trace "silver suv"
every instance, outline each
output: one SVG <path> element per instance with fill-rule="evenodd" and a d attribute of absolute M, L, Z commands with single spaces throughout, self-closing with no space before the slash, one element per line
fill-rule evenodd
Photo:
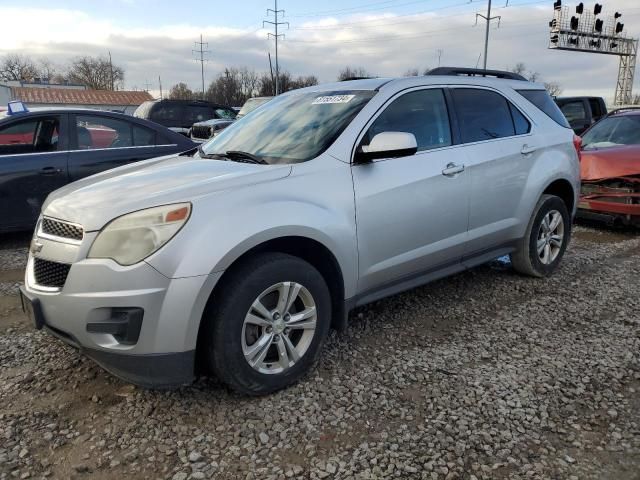
<path fill-rule="evenodd" d="M 211 372 L 235 389 L 248 394 L 265 394 L 292 384 L 315 364 L 330 328 L 344 328 L 350 309 L 509 254 L 516 271 L 539 277 L 550 275 L 558 266 L 568 244 L 579 185 L 578 157 L 571 128 L 542 86 L 521 79 L 474 76 L 472 72 L 447 69 L 424 77 L 361 80 L 315 86 L 283 94 L 235 123 L 196 151 L 133 164 L 75 182 L 51 194 L 45 204 L 31 246 L 22 301 L 34 324 L 78 348 L 115 375 L 142 386 L 163 387 L 188 383 L 200 372 Z"/>

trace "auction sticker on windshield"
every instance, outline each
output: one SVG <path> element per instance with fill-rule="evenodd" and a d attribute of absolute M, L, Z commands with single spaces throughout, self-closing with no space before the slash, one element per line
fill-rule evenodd
<path fill-rule="evenodd" d="M 331 96 L 321 96 L 316 98 L 312 103 L 312 105 L 323 104 L 336 104 L 347 103 L 353 99 L 356 95 L 335 95 Z"/>

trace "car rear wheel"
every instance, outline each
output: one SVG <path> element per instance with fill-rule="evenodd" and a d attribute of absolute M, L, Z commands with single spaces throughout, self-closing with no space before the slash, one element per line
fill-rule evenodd
<path fill-rule="evenodd" d="M 517 272 L 536 277 L 543 277 L 552 274 L 558 266 L 563 256 L 570 239 L 571 229 L 571 219 L 565 204 L 559 197 L 545 194 L 541 197 L 536 206 L 524 237 L 520 240 L 517 250 L 511 256 L 512 264 Z"/>
<path fill-rule="evenodd" d="M 290 385 L 298 380 L 315 365 L 329 330 L 331 306 L 329 290 L 321 274 L 309 263 L 299 258 L 279 253 L 266 253 L 252 258 L 235 269 L 213 298 L 205 332 L 206 356 L 211 369 L 217 377 L 234 389 L 244 394 L 255 395 L 267 394 Z"/>

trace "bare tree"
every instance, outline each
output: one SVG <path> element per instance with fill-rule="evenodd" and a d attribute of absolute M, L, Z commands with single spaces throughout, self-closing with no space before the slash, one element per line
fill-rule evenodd
<path fill-rule="evenodd" d="M 634 94 L 632 101 L 632 105 L 640 105 L 640 95 L 636 94 L 635 96 Z"/>
<path fill-rule="evenodd" d="M 545 82 L 544 85 L 546 89 L 551 96 L 558 96 L 562 94 L 563 90 L 562 86 L 557 82 Z"/>
<path fill-rule="evenodd" d="M 419 76 L 419 69 L 415 68 L 409 68 L 403 75 L 403 76 L 408 77 L 415 76 Z"/>
<path fill-rule="evenodd" d="M 194 92 L 183 82 L 181 82 L 171 87 L 168 97 L 169 99 L 180 100 L 190 100 L 194 99 Z"/>
<path fill-rule="evenodd" d="M 315 85 L 318 85 L 318 78 L 314 75 L 293 77 L 288 71 L 281 71 L 279 77 L 279 85 L 282 92 Z M 274 81 L 269 73 L 264 73 L 259 77 L 258 88 L 258 96 L 270 96 L 274 95 L 275 87 Z"/>
<path fill-rule="evenodd" d="M 363 67 L 352 67 L 348 66 L 339 71 L 338 78 L 337 76 L 338 81 L 343 81 L 347 79 L 369 77 L 372 75 Z"/>
<path fill-rule="evenodd" d="M 68 73 L 69 80 L 75 83 L 83 84 L 92 89 L 103 90 L 116 90 L 124 82 L 124 71 L 120 66 L 112 65 L 107 57 L 94 57 L 86 56 L 75 59 L 72 63 Z"/>
<path fill-rule="evenodd" d="M 38 74 L 38 70 L 34 62 L 28 57 L 17 54 L 9 54 L 0 61 L 0 79 L 7 81 L 32 81 Z"/>

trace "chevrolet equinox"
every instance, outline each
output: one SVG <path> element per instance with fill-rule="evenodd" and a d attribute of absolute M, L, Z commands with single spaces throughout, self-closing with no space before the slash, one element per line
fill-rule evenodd
<path fill-rule="evenodd" d="M 344 328 L 350 309 L 509 254 L 515 271 L 542 278 L 556 270 L 569 241 L 579 185 L 579 141 L 543 87 L 510 73 L 443 68 L 422 77 L 356 80 L 310 87 L 282 94 L 235 123 L 197 150 L 131 164 L 77 181 L 51 193 L 44 204 L 31 245 L 21 302 L 35 326 L 78 348 L 110 372 L 133 383 L 150 387 L 167 387 L 189 383 L 200 371 L 212 373 L 231 387 L 246 394 L 265 394 L 292 384 L 314 366 L 330 328 Z"/>

